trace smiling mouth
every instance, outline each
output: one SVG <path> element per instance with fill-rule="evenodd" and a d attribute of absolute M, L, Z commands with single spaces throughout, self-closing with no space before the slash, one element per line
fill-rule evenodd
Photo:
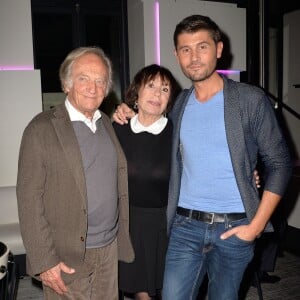
<path fill-rule="evenodd" d="M 160 106 L 160 103 L 158 102 L 149 101 L 150 104 L 154 106 Z"/>

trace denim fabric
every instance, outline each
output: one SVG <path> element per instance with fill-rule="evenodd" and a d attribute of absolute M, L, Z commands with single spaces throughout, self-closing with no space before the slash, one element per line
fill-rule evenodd
<path fill-rule="evenodd" d="M 189 300 L 196 299 L 199 288 L 206 273 L 209 279 L 208 296 L 208 300 L 237 300 L 239 288 L 246 267 L 253 257 L 254 243 L 241 240 L 237 236 L 232 236 L 225 240 L 220 240 L 220 235 L 225 231 L 236 226 L 249 224 L 247 219 L 230 222 L 209 224 L 191 219 L 187 217 L 176 215 L 172 226 L 166 260 L 163 289 L 163 300 Z"/>

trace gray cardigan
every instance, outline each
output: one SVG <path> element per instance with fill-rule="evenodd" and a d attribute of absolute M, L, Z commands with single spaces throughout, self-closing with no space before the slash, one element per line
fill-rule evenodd
<path fill-rule="evenodd" d="M 250 222 L 252 220 L 257 210 L 260 201 L 259 194 L 254 181 L 253 174 L 257 164 L 257 156 L 260 156 L 265 168 L 266 177 L 264 189 L 280 195 L 283 195 L 289 179 L 291 170 L 291 163 L 289 152 L 278 124 L 273 109 L 269 100 L 262 90 L 252 85 L 236 82 L 223 76 L 224 84 L 224 103 L 225 125 L 228 145 L 235 175 L 247 216 Z M 189 90 L 185 90 L 179 95 L 169 116 L 174 124 L 173 138 L 171 174 L 169 190 L 169 199 L 167 212 L 168 226 L 169 231 L 176 212 L 179 197 L 182 169 L 182 165 L 180 149 L 180 128 L 183 115 L 188 99 L 194 88 L 192 86 Z M 272 226 L 268 223 L 265 231 L 272 231 Z"/>

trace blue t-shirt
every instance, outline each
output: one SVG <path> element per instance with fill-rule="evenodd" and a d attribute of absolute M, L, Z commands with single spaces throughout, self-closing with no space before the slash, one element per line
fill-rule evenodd
<path fill-rule="evenodd" d="M 193 91 L 189 99 L 183 115 L 180 134 L 180 145 L 183 163 L 183 173 L 182 173 L 180 194 L 178 206 L 203 211 L 224 213 L 245 211 L 237 185 L 233 169 L 226 136 L 224 116 L 224 98 L 222 90 L 207 101 L 202 103 L 197 100 Z"/>

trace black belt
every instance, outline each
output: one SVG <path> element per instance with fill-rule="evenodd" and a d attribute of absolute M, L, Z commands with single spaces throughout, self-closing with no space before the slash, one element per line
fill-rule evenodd
<path fill-rule="evenodd" d="M 177 214 L 191 218 L 200 221 L 211 224 L 216 223 L 222 223 L 228 221 L 228 222 L 240 220 L 246 218 L 246 214 L 244 213 L 212 213 L 194 210 L 186 209 L 187 208 L 178 207 L 177 210 Z"/>

